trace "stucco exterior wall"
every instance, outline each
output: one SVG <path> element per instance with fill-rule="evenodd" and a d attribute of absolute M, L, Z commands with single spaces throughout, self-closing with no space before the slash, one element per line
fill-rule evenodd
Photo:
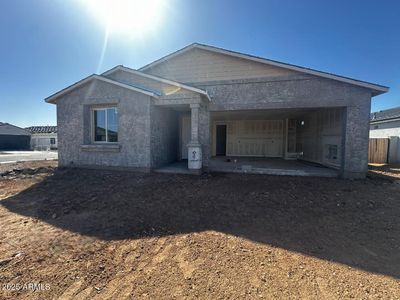
<path fill-rule="evenodd" d="M 57 147 L 57 133 L 35 133 L 31 134 L 31 147 L 32 149 L 41 150 L 46 150 L 52 148 L 56 149 Z M 55 144 L 51 144 L 51 141 L 52 137 L 55 141 Z"/>
<path fill-rule="evenodd" d="M 400 120 L 396 120 L 398 121 L 392 121 L 376 123 L 372 123 L 370 126 L 370 138 L 387 138 L 391 136 L 396 136 L 400 137 Z"/>
<path fill-rule="evenodd" d="M 343 112 L 342 126 L 343 130 L 340 135 L 342 140 L 341 155 L 343 159 L 341 168 L 343 176 L 354 178 L 363 178 L 367 172 L 369 117 L 371 98 L 371 92 L 366 89 L 332 80 L 320 78 L 309 75 L 266 78 L 198 83 L 197 86 L 207 90 L 212 100 L 209 106 L 210 111 L 222 111 L 291 108 L 346 108 Z"/>
<path fill-rule="evenodd" d="M 241 110 L 252 109 L 298 108 L 339 107 L 349 106 L 352 102 L 351 95 L 352 90 L 360 89 L 366 91 L 367 90 L 343 83 L 327 79 L 320 78 L 308 75 L 294 76 L 286 76 L 282 77 L 249 79 L 225 81 L 205 82 L 196 84 L 197 87 L 206 89 L 212 100 L 210 107 L 211 111 Z"/>
<path fill-rule="evenodd" d="M 348 104 L 345 109 L 345 113 L 343 132 L 343 147 L 342 154 L 343 160 L 342 173 L 344 178 L 364 178 L 368 170 L 368 154 L 369 132 L 369 125 L 371 101 L 371 95 L 370 91 L 361 88 L 353 87 L 346 94 L 346 99 L 348 99 Z"/>
<path fill-rule="evenodd" d="M 195 48 L 190 51 L 172 58 L 146 70 L 147 73 L 189 84 L 207 91 L 211 102 L 199 94 L 124 71 L 117 71 L 106 76 L 116 81 L 161 92 L 162 96 L 157 99 L 104 82 L 96 81 L 76 89 L 58 100 L 57 109 L 59 132 L 59 157 L 60 165 L 84 165 L 134 167 L 147 169 L 160 166 L 174 160 L 178 153 L 178 122 L 177 113 L 171 110 L 179 106 L 200 105 L 197 125 L 203 156 L 203 166 L 207 168 L 211 154 L 210 123 L 210 112 L 252 110 L 265 109 L 263 110 L 302 108 L 341 109 L 340 126 L 336 126 L 334 132 L 323 133 L 323 120 L 310 121 L 317 127 L 318 146 L 325 135 L 340 140 L 341 171 L 345 177 L 358 178 L 365 176 L 367 170 L 369 123 L 369 115 L 371 100 L 371 90 L 337 81 L 293 71 L 201 49 Z M 91 110 L 92 106 L 116 104 L 119 114 L 118 148 L 82 147 L 82 145 L 93 145 L 91 138 Z M 323 151 L 319 148 L 310 154 L 310 160 L 322 160 Z M 309 143 L 316 142 L 311 137 Z"/>
<path fill-rule="evenodd" d="M 118 87 L 114 85 L 98 81 L 94 81 L 75 90 L 59 99 L 57 103 L 57 113 L 59 160 L 60 166 L 98 166 L 111 167 L 140 168 L 146 170 L 150 168 L 150 97 L 142 94 Z M 85 148 L 81 145 L 95 146 L 91 139 L 91 108 L 97 106 L 104 106 L 107 105 L 115 105 L 118 110 L 118 149 L 99 148 Z"/>
<path fill-rule="evenodd" d="M 205 102 L 200 105 L 199 112 L 199 141 L 202 146 L 202 155 L 203 165 L 205 169 L 207 169 L 209 165 L 209 161 L 211 154 L 210 123 L 210 117 L 209 106 L 208 102 Z"/>

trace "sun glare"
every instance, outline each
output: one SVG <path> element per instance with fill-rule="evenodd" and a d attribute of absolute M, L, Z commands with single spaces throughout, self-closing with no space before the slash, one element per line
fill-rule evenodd
<path fill-rule="evenodd" d="M 110 32 L 118 32 L 135 34 L 142 34 L 150 30 L 154 30 L 159 23 L 164 5 L 164 0 L 83 0 L 88 7 L 89 11 L 101 22 L 105 25 Z"/>

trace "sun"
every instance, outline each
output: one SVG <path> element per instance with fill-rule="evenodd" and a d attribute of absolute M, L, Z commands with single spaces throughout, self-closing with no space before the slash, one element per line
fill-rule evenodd
<path fill-rule="evenodd" d="M 160 21 L 164 7 L 164 0 L 82 0 L 86 5 L 91 13 L 102 23 L 105 25 L 110 32 L 118 32 L 135 34 L 136 33 L 142 34 L 148 31 L 156 28 Z"/>

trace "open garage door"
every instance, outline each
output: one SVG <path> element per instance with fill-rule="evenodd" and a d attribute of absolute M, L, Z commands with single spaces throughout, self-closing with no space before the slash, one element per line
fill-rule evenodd
<path fill-rule="evenodd" d="M 30 139 L 31 139 L 29 135 L 0 135 L 0 150 L 30 150 Z"/>
<path fill-rule="evenodd" d="M 312 108 L 256 110 L 218 111 L 211 113 L 212 121 L 212 156 L 217 156 L 217 125 L 226 125 L 227 130 L 226 141 L 226 156 L 240 156 L 293 159 L 301 159 L 331 167 L 339 168 L 341 164 L 343 121 L 344 108 L 336 107 L 334 108 Z"/>
<path fill-rule="evenodd" d="M 283 157 L 283 120 L 239 120 L 237 121 L 231 121 L 227 122 L 227 127 L 228 131 L 227 136 L 227 155 L 232 156 L 247 156 L 270 157 Z"/>

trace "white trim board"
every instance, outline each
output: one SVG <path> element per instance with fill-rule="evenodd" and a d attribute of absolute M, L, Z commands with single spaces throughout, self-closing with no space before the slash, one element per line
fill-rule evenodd
<path fill-rule="evenodd" d="M 93 80 L 97 80 L 112 84 L 121 87 L 153 97 L 158 99 L 159 95 L 153 92 L 143 89 L 126 84 L 115 81 L 107 78 L 100 75 L 92 74 L 94 75 L 89 76 L 66 88 L 46 98 L 45 97 L 45 102 L 56 104 L 56 99 L 65 94 L 73 90 L 78 87 L 83 85 Z"/>
<path fill-rule="evenodd" d="M 141 72 L 141 71 L 136 70 L 126 67 L 122 65 L 119 65 L 103 73 L 102 72 L 102 76 L 106 76 L 115 72 L 119 70 L 134 74 L 142 77 L 147 78 L 164 83 L 171 85 L 191 91 L 204 95 L 211 101 L 206 91 L 185 84 L 160 77 Z"/>
<path fill-rule="evenodd" d="M 370 89 L 374 91 L 373 96 L 388 92 L 389 91 L 389 87 L 363 81 L 329 73 L 308 68 L 272 60 L 238 52 L 228 50 L 212 46 L 194 43 L 163 57 L 151 63 L 146 65 L 139 69 L 139 71 L 144 71 L 171 58 L 175 57 L 179 55 L 192 49 L 196 48 L 240 58 L 257 62 L 278 67 L 287 69 L 312 75 L 334 80 Z"/>

